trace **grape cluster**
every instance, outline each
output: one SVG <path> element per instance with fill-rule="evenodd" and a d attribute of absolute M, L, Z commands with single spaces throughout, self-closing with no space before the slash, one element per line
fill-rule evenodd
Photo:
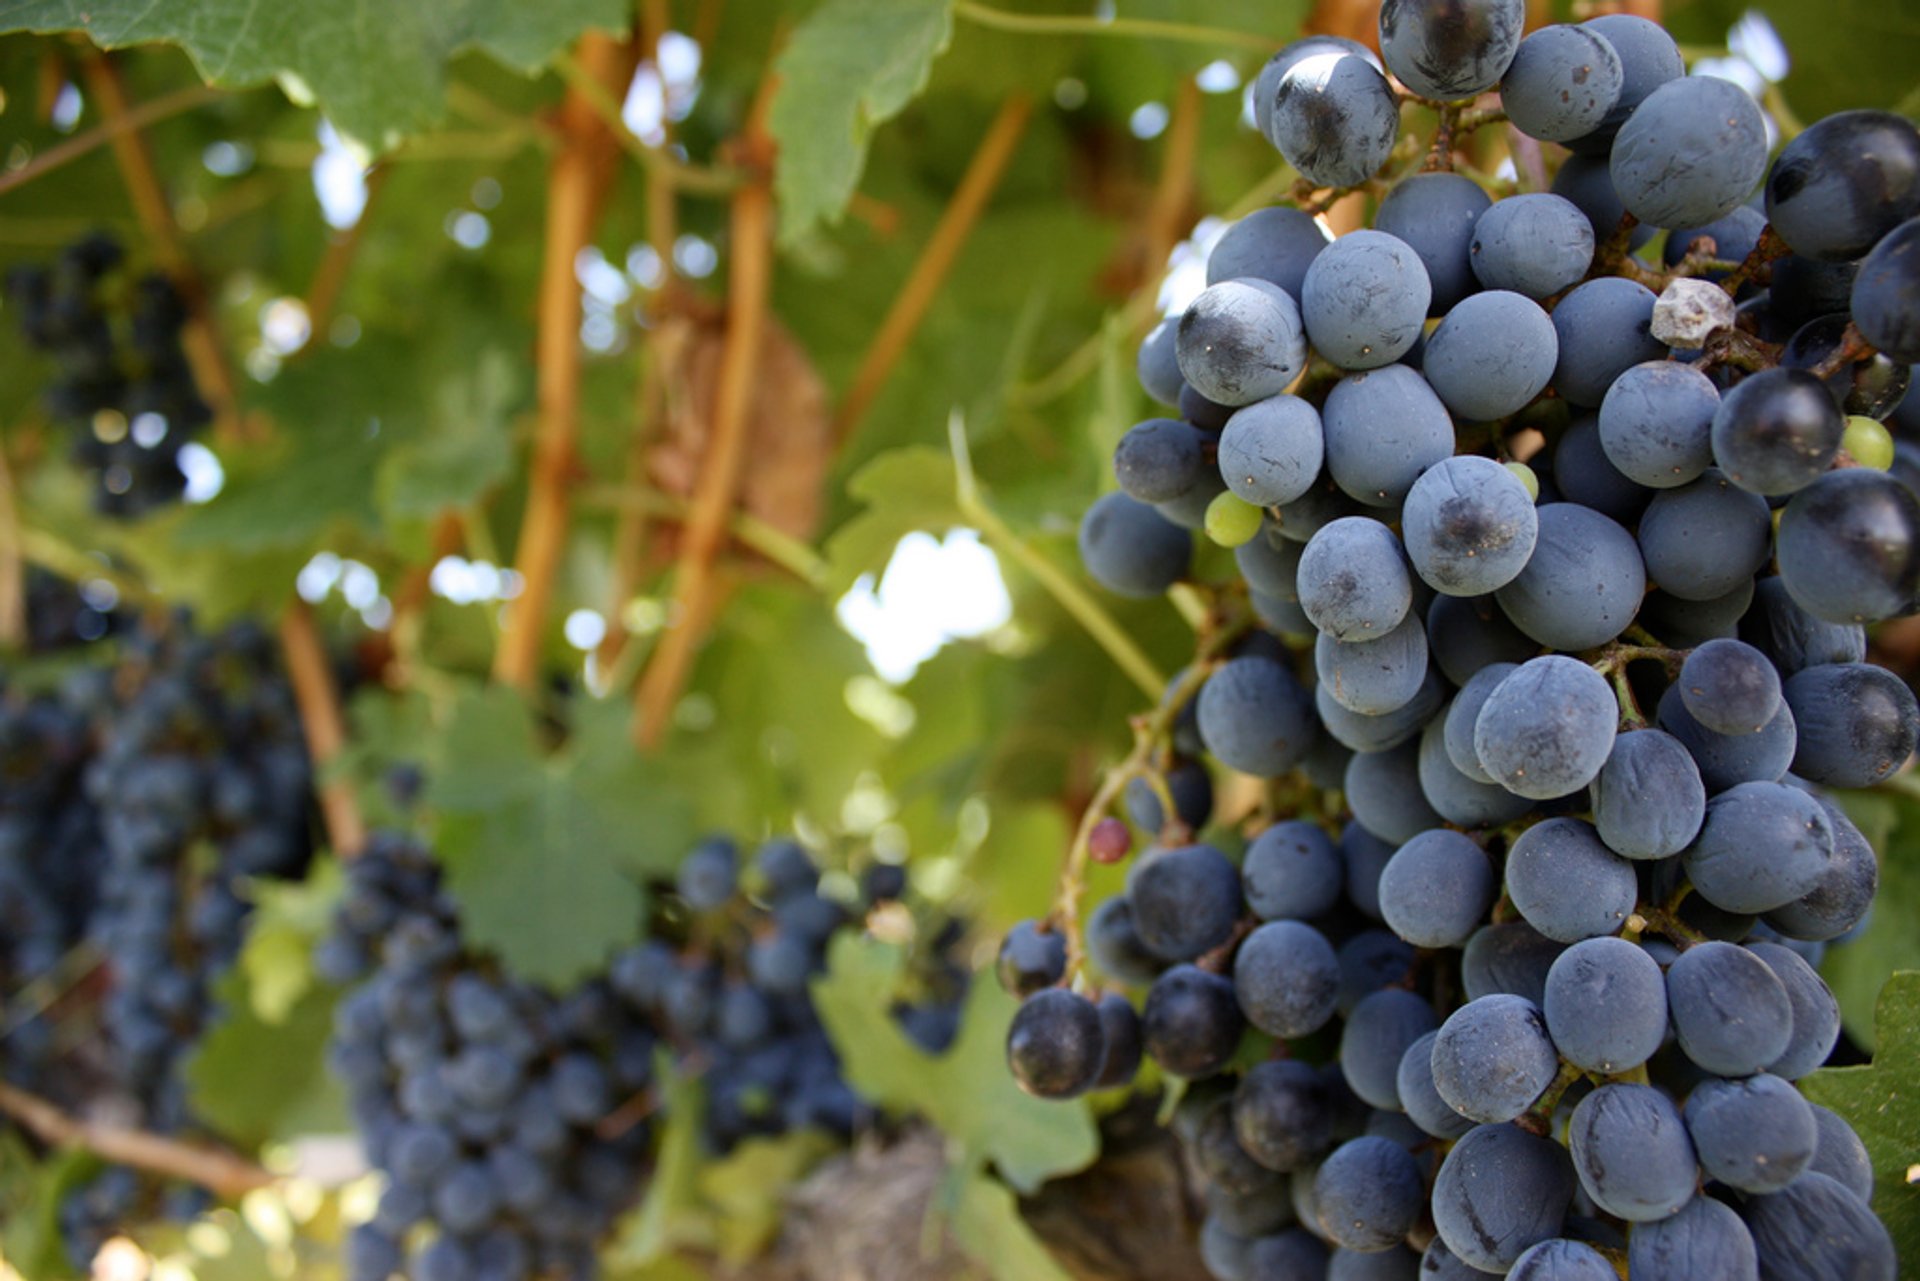
<path fill-rule="evenodd" d="M 50 267 L 17 267 L 7 278 L 6 298 L 18 313 L 18 327 L 29 345 L 51 357 L 57 371 L 43 398 L 48 413 L 71 428 L 73 459 L 96 476 L 96 508 L 110 516 L 132 518 L 180 499 L 186 479 L 177 461 L 180 448 L 211 420 L 211 412 L 198 394 L 180 341 L 188 310 L 172 283 L 157 272 L 132 281 L 120 275 L 125 253 L 111 237 L 96 232 L 65 248 Z"/>
<path fill-rule="evenodd" d="M 1812 125 L 1771 162 L 1763 114 L 1738 85 L 1686 72 L 1675 42 L 1652 21 L 1618 15 L 1526 34 L 1520 0 L 1386 0 L 1378 57 L 1353 42 L 1313 36 L 1278 53 L 1254 86 L 1257 123 L 1310 186 L 1379 191 L 1372 227 L 1329 240 L 1307 211 L 1272 207 L 1232 225 L 1211 252 L 1205 291 L 1142 344 L 1140 382 L 1174 413 L 1128 430 L 1113 456 L 1119 490 L 1094 503 L 1079 532 L 1087 572 L 1110 591 L 1144 598 L 1190 579 L 1218 602 L 1193 665 L 1178 677 L 1123 774 L 1123 808 L 1151 842 L 1085 924 L 1084 948 L 1107 993 L 1089 996 L 1059 917 L 1008 934 L 998 974 L 1024 1000 L 1008 1038 L 1009 1068 L 1031 1093 L 1061 1098 L 1129 1082 L 1143 1052 L 1184 1086 L 1174 1126 L 1210 1186 L 1202 1253 L 1221 1281 L 1508 1275 L 1525 1280 L 1893 1277 L 1890 1236 L 1868 1209 L 1873 1177 L 1859 1137 L 1792 1084 L 1827 1060 L 1841 1035 L 1837 1003 L 1816 969 L 1827 946 L 1860 929 L 1878 886 L 1874 850 L 1823 788 L 1868 788 L 1904 767 L 1920 738 L 1920 706 L 1903 680 L 1866 660 L 1865 624 L 1913 612 L 1920 583 L 1920 453 L 1888 432 L 1920 426 L 1909 366 L 1920 353 L 1920 132 L 1887 112 L 1847 112 Z M 1492 197 L 1449 167 L 1454 131 L 1493 118 L 1493 90 L 1508 121 L 1560 160 L 1552 191 Z M 1195 838 L 1214 810 L 1210 765 L 1263 781 L 1243 857 Z M 1441 134 L 1423 170 L 1372 181 L 1395 154 L 1402 101 L 1388 75 L 1440 112 Z M 1194 529 L 1235 550 L 1238 582 L 1194 573 Z M 1132 844 L 1118 817 L 1097 815 L 1084 854 L 1117 862 Z"/>
<path fill-rule="evenodd" d="M 657 888 L 648 940 L 616 956 L 606 971 L 561 994 L 521 981 L 463 945 L 457 912 L 428 850 L 404 836 L 383 832 L 351 866 L 335 929 L 316 956 L 321 971 L 341 982 L 364 978 L 339 1007 L 329 1067 L 346 1084 L 369 1158 L 387 1178 L 376 1216 L 352 1234 L 347 1257 L 349 1281 L 382 1281 L 399 1272 L 417 1281 L 516 1281 L 525 1277 L 596 1277 L 595 1247 L 644 1188 L 661 1056 L 702 1081 L 706 1145 L 723 1153 L 745 1139 L 811 1127 L 846 1138 L 868 1113 L 846 1081 L 807 990 L 834 933 L 854 921 L 848 906 L 819 892 L 819 870 L 803 847 L 787 839 L 765 843 L 743 879 L 738 848 L 721 838 L 703 842 L 685 856 L 674 884 Z M 950 959 L 938 955 L 923 976 L 929 1000 L 897 1012 L 908 1033 L 935 1049 L 950 1042 L 965 975 Z M 862 897 L 866 908 L 899 899 L 906 889 L 903 870 L 879 863 L 868 869 Z M 935 938 L 939 954 L 958 938 L 948 929 Z"/>

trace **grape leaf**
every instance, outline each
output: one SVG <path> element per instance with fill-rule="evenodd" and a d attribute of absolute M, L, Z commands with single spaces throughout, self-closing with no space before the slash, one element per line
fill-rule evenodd
<path fill-rule="evenodd" d="M 670 1054 L 663 1049 L 655 1053 L 655 1076 L 665 1122 L 658 1153 L 644 1200 L 618 1228 L 608 1251 L 609 1262 L 622 1270 L 660 1261 L 677 1247 L 703 1248 L 712 1243 L 706 1225 L 688 1211 L 697 1203 L 704 1095 L 699 1078 L 678 1072 Z"/>
<path fill-rule="evenodd" d="M 296 101 L 314 100 L 341 132 L 380 150 L 437 122 L 442 112 L 447 63 L 462 50 L 476 48 L 529 75 L 588 27 L 619 29 L 629 20 L 626 0 L 419 0 L 406 4 L 377 5 L 366 2 L 305 5 L 274 4 L 256 0 L 0 0 L 0 31 L 83 32 L 104 48 L 162 41 L 183 46 L 204 78 L 217 85 L 242 86 L 277 80 Z"/>
<path fill-rule="evenodd" d="M 952 23 L 949 0 L 828 0 L 798 25 L 778 62 L 780 85 L 770 110 L 769 128 L 781 147 L 775 183 L 780 205 L 782 238 L 792 242 L 822 221 L 837 221 L 857 188 L 873 128 L 901 112 L 925 88 L 933 60 L 948 44 Z"/>
<path fill-rule="evenodd" d="M 236 967 L 215 984 L 215 997 L 224 1012 L 196 1048 L 184 1069 L 195 1114 L 229 1139 L 245 1147 L 302 1134 L 339 1132 L 349 1127 L 344 1096 L 338 1081 L 326 1070 L 324 1049 L 331 1032 L 336 991 L 312 986 L 287 1008 L 279 1022 L 267 1022 L 254 1008 L 244 967 Z"/>
<path fill-rule="evenodd" d="M 1069 1277 L 1021 1216 L 1015 1195 L 1004 1184 L 976 1172 L 961 1186 L 953 1212 L 952 1234 L 955 1240 L 998 1281 L 1069 1281 Z"/>
<path fill-rule="evenodd" d="M 439 741 L 428 797 L 441 815 L 438 848 L 469 944 L 495 953 L 522 977 L 564 988 L 603 964 L 612 950 L 636 938 L 643 921 L 642 875 L 668 871 L 692 841 L 684 802 L 644 767 L 621 731 L 625 716 L 582 699 L 572 742 L 553 754 L 541 751 L 531 710 L 511 691 L 495 688 L 461 696 Z"/>
<path fill-rule="evenodd" d="M 59 1209 L 70 1192 L 99 1170 L 100 1161 L 90 1153 L 76 1146 L 56 1150 L 37 1160 L 23 1135 L 10 1129 L 0 1132 L 0 1263 L 12 1268 L 12 1274 L 44 1281 L 58 1281 L 77 1276 L 64 1243 Z"/>
<path fill-rule="evenodd" d="M 832 942 L 827 973 L 813 982 L 814 1001 L 841 1057 L 845 1080 L 862 1096 L 889 1110 L 922 1114 L 964 1151 L 959 1166 L 973 1160 L 992 1161 L 1009 1184 L 1026 1193 L 1053 1176 L 1083 1168 L 1098 1155 L 1098 1136 L 1086 1103 L 1040 1101 L 1018 1089 L 1004 1063 L 1005 1039 L 1018 1002 L 990 981 L 975 981 L 965 1002 L 959 1036 L 945 1055 L 927 1055 L 906 1037 L 888 1011 L 903 974 L 906 957 L 898 946 L 844 932 Z"/>
<path fill-rule="evenodd" d="M 724 1261 L 740 1266 L 762 1253 L 779 1231 L 784 1213 L 785 1192 L 824 1159 L 839 1150 L 839 1144 L 821 1131 L 808 1129 L 788 1133 L 775 1138 L 753 1138 L 743 1142 L 724 1158 L 710 1163 L 700 1171 L 698 1184 L 707 1212 L 713 1217 L 714 1249 Z"/>
<path fill-rule="evenodd" d="M 1798 1082 L 1808 1097 L 1840 1114 L 1859 1134 L 1871 1158 L 1875 1182 L 1873 1209 L 1890 1230 L 1904 1272 L 1911 1274 L 1920 1268 L 1920 1187 L 1910 1177 L 1920 1145 L 1920 971 L 1900 971 L 1890 977 L 1881 993 L 1876 1014 L 1878 1046 L 1872 1065 L 1821 1069 Z"/>
<path fill-rule="evenodd" d="M 827 540 L 825 551 L 829 564 L 829 589 L 837 596 L 864 574 L 882 573 L 901 537 L 922 530 L 940 534 L 963 521 L 955 503 L 956 470 L 947 452 L 927 446 L 910 446 L 879 455 L 851 477 L 847 485 L 849 496 L 868 505 L 866 510 L 840 526 Z"/>
<path fill-rule="evenodd" d="M 283 1025 L 315 984 L 312 956 L 315 943 L 328 931 L 343 882 L 339 863 L 331 858 L 317 861 L 304 882 L 258 882 L 252 890 L 255 903 L 238 964 L 246 979 L 246 994 L 252 1012 L 266 1025 Z"/>
<path fill-rule="evenodd" d="M 1839 1002 L 1846 1031 L 1863 1047 L 1871 1051 L 1875 1044 L 1876 1006 L 1888 975 L 1896 971 L 1920 969 L 1920 919 L 1911 912 L 1881 910 L 1887 905 L 1920 902 L 1920 801 L 1882 789 L 1869 792 L 1841 792 L 1835 796 L 1878 854 L 1880 863 L 1879 908 L 1870 915 L 1865 930 L 1843 946 L 1829 947 L 1820 969 Z"/>

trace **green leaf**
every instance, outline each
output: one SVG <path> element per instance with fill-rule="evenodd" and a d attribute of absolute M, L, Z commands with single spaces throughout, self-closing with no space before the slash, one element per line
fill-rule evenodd
<path fill-rule="evenodd" d="M 783 239 L 795 240 L 821 221 L 837 221 L 858 186 L 872 130 L 904 109 L 925 88 L 933 60 L 945 48 L 951 34 L 950 0 L 828 0 L 797 27 L 778 63 L 781 82 L 770 112 L 769 128 L 779 144 L 781 160 L 775 176 Z"/>
<path fill-rule="evenodd" d="M 1891 1231 L 1903 1271 L 1911 1274 L 1920 1268 L 1920 1187 L 1909 1179 L 1920 1145 L 1920 972 L 1902 971 L 1890 977 L 1879 999 L 1876 1016 L 1879 1047 L 1872 1065 L 1818 1070 L 1798 1083 L 1809 1098 L 1839 1113 L 1864 1141 L 1872 1162 L 1875 1182 L 1873 1209 Z"/>
<path fill-rule="evenodd" d="M 714 1221 L 715 1249 L 722 1259 L 738 1266 L 759 1255 L 776 1236 L 783 1218 L 786 1192 L 824 1159 L 841 1148 L 838 1142 L 818 1130 L 801 1130 L 773 1138 L 753 1138 L 741 1144 L 725 1158 L 708 1164 L 699 1174 L 699 1191 Z"/>
<path fill-rule="evenodd" d="M 511 462 L 511 414 L 525 393 L 520 365 L 501 349 L 489 349 L 473 361 L 470 377 L 444 383 L 433 411 L 431 427 L 424 436 L 393 447 L 380 462 L 376 484 L 378 504 L 386 520 L 427 519 L 474 501 L 508 474 Z"/>
<path fill-rule="evenodd" d="M 573 740 L 555 754 L 540 750 L 530 709 L 511 691 L 493 687 L 460 697 L 438 744 L 428 798 L 441 814 L 439 850 L 469 944 L 496 953 L 516 974 L 565 988 L 607 962 L 609 953 L 637 937 L 643 922 L 643 876 L 669 871 L 692 840 L 684 801 L 643 766 L 624 734 L 625 710 L 581 700 Z"/>
<path fill-rule="evenodd" d="M 324 1049 L 331 1032 L 336 992 L 324 987 L 310 987 L 272 1023 L 257 1014 L 243 967 L 236 967 L 215 984 L 215 997 L 224 1012 L 198 1046 L 184 1068 L 195 1114 L 236 1144 L 250 1148 L 272 1140 L 303 1134 L 339 1132 L 349 1127 L 342 1088 L 326 1070 Z"/>
<path fill-rule="evenodd" d="M 917 530 L 939 534 L 963 521 L 955 503 L 956 471 L 946 451 L 926 446 L 910 446 L 879 455 L 851 477 L 846 487 L 851 497 L 866 504 L 866 511 L 843 524 L 825 543 L 830 590 L 837 597 L 864 574 L 881 574 L 901 538 Z"/>
<path fill-rule="evenodd" d="M 238 86 L 278 80 L 295 100 L 315 100 L 341 132 L 380 149 L 433 124 L 441 117 L 449 60 L 468 47 L 482 49 L 508 65 L 530 74 L 586 28 L 624 28 L 630 12 L 626 0 L 416 0 L 408 4 L 331 3 L 296 5 L 249 0 L 0 0 L 0 31 L 83 32 L 104 48 L 162 41 L 183 46 L 204 78 L 219 85 Z"/>
<path fill-rule="evenodd" d="M 1063 1103 L 1036 1099 L 1020 1090 L 1004 1066 L 1005 1039 L 1018 1002 L 992 982 L 974 982 L 963 1010 L 960 1034 L 947 1054 L 928 1056 L 904 1035 L 888 1010 L 904 974 L 905 956 L 897 946 L 843 932 L 831 944 L 828 972 L 812 984 L 816 1006 L 842 1058 L 844 1078 L 862 1096 L 888 1109 L 922 1114 L 964 1151 L 959 1166 L 970 1160 L 990 1160 L 1013 1187 L 1029 1192 L 1051 1177 L 1083 1168 L 1097 1156 L 1099 1137 L 1084 1101 Z"/>
<path fill-rule="evenodd" d="M 245 977 L 247 998 L 253 1014 L 269 1026 L 284 1025 L 316 983 L 311 959 L 316 941 L 328 930 L 343 881 L 338 862 L 328 859 L 317 862 L 306 880 L 301 882 L 257 882 L 253 888 L 255 904 L 238 964 Z"/>
<path fill-rule="evenodd" d="M 1920 799 L 1882 789 L 1869 792 L 1836 793 L 1836 798 L 1879 854 L 1880 874 L 1878 905 L 1862 934 L 1846 944 L 1829 948 L 1820 970 L 1839 1002 L 1847 1032 L 1865 1049 L 1874 1049 L 1876 1003 L 1889 974 L 1899 970 L 1920 969 L 1920 916 L 1910 911 L 1884 910 L 1892 905 L 1920 902 Z"/>
<path fill-rule="evenodd" d="M 967 1253 L 986 1268 L 995 1281 L 1069 1281 L 1069 1274 L 1064 1271 L 1021 1216 L 1016 1197 L 1006 1186 L 977 1172 L 962 1185 L 953 1214 L 952 1236 Z"/>
<path fill-rule="evenodd" d="M 43 1281 L 58 1281 L 77 1276 L 66 1250 L 60 1224 L 59 1207 L 70 1191 L 99 1170 L 99 1160 L 80 1148 L 60 1149 L 37 1160 L 22 1135 L 10 1129 L 0 1132 L 0 1264 L 8 1265 L 17 1276 Z"/>
<path fill-rule="evenodd" d="M 655 1070 L 665 1123 L 659 1151 L 643 1203 L 622 1223 L 608 1249 L 608 1262 L 616 1268 L 635 1268 L 661 1260 L 677 1247 L 701 1248 L 711 1243 L 696 1215 L 688 1213 L 697 1203 L 705 1101 L 698 1078 L 679 1073 L 668 1051 L 656 1051 Z"/>

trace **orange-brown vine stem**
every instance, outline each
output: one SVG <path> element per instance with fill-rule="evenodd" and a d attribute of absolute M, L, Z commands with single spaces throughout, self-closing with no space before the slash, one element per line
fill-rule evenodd
<path fill-rule="evenodd" d="M 865 416 L 912 339 L 997 186 L 1030 120 L 1033 100 L 1023 92 L 1009 95 L 1002 103 L 924 249 L 897 293 L 842 401 L 834 423 L 836 444 L 843 445 Z"/>
<path fill-rule="evenodd" d="M 389 172 L 388 166 L 376 165 L 365 174 L 365 200 L 358 218 L 350 228 L 338 233 L 331 238 L 308 286 L 305 301 L 309 324 L 309 337 L 306 350 L 311 352 L 325 343 L 344 285 Z"/>
<path fill-rule="evenodd" d="M 223 1199 L 232 1199 L 276 1182 L 273 1173 L 228 1151 L 146 1132 L 75 1118 L 48 1101 L 0 1081 L 0 1110 L 47 1145 L 79 1147 L 108 1161 L 200 1185 Z"/>
<path fill-rule="evenodd" d="M 290 599 L 283 612 L 280 626 L 281 642 L 312 766 L 318 785 L 322 815 L 331 848 L 338 857 L 350 859 L 360 854 L 367 832 L 350 779 L 335 769 L 347 744 L 346 725 L 333 672 L 310 606 L 297 596 Z"/>
<path fill-rule="evenodd" d="M 116 127 L 109 140 L 140 224 L 152 242 L 187 307 L 188 317 L 181 342 L 198 390 L 214 413 L 216 439 L 230 442 L 246 436 L 239 409 L 237 383 L 214 324 L 202 284 L 192 264 L 140 127 L 127 123 L 133 115 L 118 69 L 108 54 L 90 49 L 81 63 L 89 94 L 99 103 L 108 123 Z"/>
<path fill-rule="evenodd" d="M 725 535 L 746 451 L 747 419 L 771 291 L 773 210 L 770 176 L 775 147 L 765 127 L 776 76 L 770 71 L 761 84 L 741 141 L 742 160 L 752 176 L 733 195 L 731 205 L 727 324 L 711 425 L 680 550 L 668 627 L 650 657 L 637 688 L 634 730 L 636 743 L 649 751 L 662 740 L 718 595 L 713 573 L 715 559 Z"/>
<path fill-rule="evenodd" d="M 221 92 L 211 86 L 196 84 L 173 91 L 133 108 L 121 117 L 110 119 L 95 127 L 40 152 L 20 168 L 0 176 L 0 197 L 89 154 L 128 130 L 140 129 L 190 111 L 221 96 Z"/>
<path fill-rule="evenodd" d="M 0 438 L 0 649 L 23 649 L 28 637 L 26 611 L 25 562 L 18 508 L 10 462 L 6 455 L 5 440 Z"/>
<path fill-rule="evenodd" d="M 1165 274 L 1171 254 L 1192 224 L 1189 214 L 1192 201 L 1202 103 L 1199 85 L 1193 75 L 1182 79 L 1175 96 L 1168 125 L 1161 172 L 1145 221 L 1147 233 L 1143 279 L 1157 281 Z"/>
<path fill-rule="evenodd" d="M 537 307 L 537 417 L 528 498 L 514 564 L 524 583 L 520 597 L 510 607 L 493 666 L 494 678 L 507 685 L 529 690 L 537 680 L 546 617 L 569 525 L 580 411 L 581 356 L 579 330 L 582 305 L 575 270 L 576 257 L 588 241 L 605 187 L 604 176 L 618 147 L 612 134 L 579 88 L 569 88 L 559 113 L 560 142 L 549 175 L 544 255 Z M 634 62 L 632 46 L 597 31 L 581 38 L 575 58 L 588 77 L 611 93 L 623 91 Z"/>

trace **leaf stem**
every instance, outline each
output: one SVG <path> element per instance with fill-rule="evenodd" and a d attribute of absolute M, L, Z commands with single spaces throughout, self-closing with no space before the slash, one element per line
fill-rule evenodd
<path fill-rule="evenodd" d="M 730 514 L 728 532 L 741 546 L 757 553 L 808 585 L 821 586 L 828 577 L 827 562 L 811 545 L 749 513 L 736 509 Z M 662 517 L 674 522 L 685 522 L 692 507 L 688 501 L 662 491 L 645 488 L 600 486 L 582 492 L 580 499 L 583 506 Z"/>
<path fill-rule="evenodd" d="M 265 1168 L 223 1149 L 71 1116 L 51 1102 L 0 1081 L 0 1114 L 6 1114 L 47 1145 L 79 1147 L 108 1161 L 203 1186 L 225 1200 L 274 1184 L 275 1176 Z"/>
<path fill-rule="evenodd" d="M 222 96 L 222 92 L 208 85 L 194 84 L 153 99 L 99 125 L 36 154 L 32 160 L 18 169 L 0 176 L 0 197 L 5 195 L 51 172 L 75 161 L 131 130 L 141 129 L 192 110 Z"/>
<path fill-rule="evenodd" d="M 677 189 L 692 194 L 716 196 L 730 194 L 746 180 L 745 175 L 731 168 L 694 166 L 684 162 L 665 149 L 649 145 L 626 125 L 619 100 L 587 60 L 580 56 L 563 52 L 553 60 L 552 67 L 569 85 L 571 99 L 576 99 L 595 115 L 615 141 L 649 173 L 659 175 Z"/>
<path fill-rule="evenodd" d="M 1020 564 L 1065 611 L 1077 621 L 1135 684 L 1150 698 L 1159 699 L 1166 690 L 1166 679 L 1116 620 L 1089 593 L 1028 544 L 983 500 L 975 480 L 965 439 L 964 423 L 957 410 L 950 419 L 949 434 L 957 475 L 956 504 L 962 516 L 981 533 L 988 543 Z"/>
<path fill-rule="evenodd" d="M 1031 34 L 1086 35 L 1129 37 L 1235 47 L 1270 53 L 1278 47 L 1278 42 L 1266 35 L 1190 24 L 1124 17 L 1103 18 L 1095 15 L 1039 15 L 1007 12 L 968 0 L 954 0 L 954 15 L 980 26 L 998 30 Z"/>
<path fill-rule="evenodd" d="M 1030 119 L 1033 105 L 1030 95 L 1017 91 L 1004 99 L 932 233 L 881 322 L 834 417 L 835 448 L 844 448 L 907 348 L 998 185 Z"/>

